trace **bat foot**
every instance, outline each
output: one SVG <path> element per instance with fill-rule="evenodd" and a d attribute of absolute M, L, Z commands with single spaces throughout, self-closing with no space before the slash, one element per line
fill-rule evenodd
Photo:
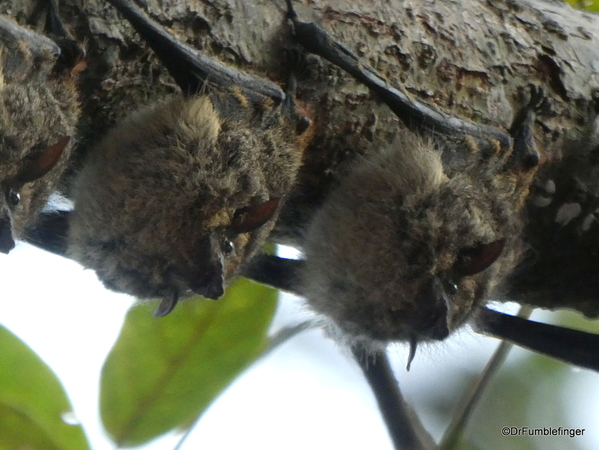
<path fill-rule="evenodd" d="M 526 108 L 531 112 L 540 115 L 546 115 L 550 113 L 552 105 L 550 100 L 545 94 L 544 89 L 533 84 L 529 84 L 529 88 L 531 92 L 531 97 L 529 102 Z"/>
<path fill-rule="evenodd" d="M 85 59 L 86 53 L 82 45 L 68 32 L 60 16 L 57 0 L 51 0 L 47 2 L 41 2 L 31 15 L 29 19 L 30 24 L 40 23 L 41 19 L 45 21 L 44 29 L 47 34 L 57 45 L 61 51 L 54 67 L 54 72 L 61 72 L 65 70 L 70 70 L 76 67 L 79 63 Z"/>
<path fill-rule="evenodd" d="M 511 163 L 519 171 L 528 172 L 536 168 L 541 163 L 541 154 L 537 149 L 533 134 L 533 128 L 537 115 L 546 115 L 550 113 L 552 104 L 542 88 L 533 84 L 529 84 L 530 94 L 530 99 L 526 106 L 520 111 L 510 130 L 514 140 L 513 147 L 513 153 L 511 157 Z"/>
<path fill-rule="evenodd" d="M 288 111 L 290 111 L 295 125 L 295 130 L 297 135 L 303 135 L 312 125 L 314 121 L 299 108 L 298 108 L 295 101 L 297 88 L 297 78 L 305 76 L 308 72 L 306 56 L 303 51 L 296 47 L 285 47 L 283 51 L 286 64 L 289 74 L 285 91 Z"/>
<path fill-rule="evenodd" d="M 291 46 L 283 48 L 283 52 L 285 60 L 285 64 L 289 71 L 299 78 L 307 76 L 308 72 L 308 68 L 307 59 L 305 53 L 300 49 L 296 47 Z"/>

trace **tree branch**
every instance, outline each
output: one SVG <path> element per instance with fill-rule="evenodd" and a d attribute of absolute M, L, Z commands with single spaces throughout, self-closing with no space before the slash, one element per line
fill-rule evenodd
<path fill-rule="evenodd" d="M 391 438 L 396 450 L 425 450 L 435 448 L 434 441 L 424 428 L 417 416 L 405 402 L 389 363 L 388 357 L 385 351 L 369 352 L 360 348 L 352 347 L 352 352 L 356 361 L 362 370 L 376 398 L 380 410 L 388 429 Z"/>
<path fill-rule="evenodd" d="M 440 450 L 451 450 L 457 447 L 461 435 L 466 427 L 476 408 L 483 396 L 492 379 L 507 357 L 513 345 L 512 343 L 506 341 L 502 341 L 480 375 L 477 382 L 473 384 L 472 388 L 468 390 L 460 402 L 451 422 L 446 430 L 439 446 Z M 519 317 L 526 318 L 530 316 L 532 309 L 528 307 L 522 307 L 518 313 Z"/>

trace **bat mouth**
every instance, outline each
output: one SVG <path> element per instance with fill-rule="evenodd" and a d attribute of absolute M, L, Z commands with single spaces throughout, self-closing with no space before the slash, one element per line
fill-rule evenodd
<path fill-rule="evenodd" d="M 204 285 L 197 287 L 191 287 L 192 292 L 201 296 L 209 299 L 216 300 L 223 296 L 224 292 L 224 280 L 219 283 L 216 283 L 208 285 Z"/>
<path fill-rule="evenodd" d="M 421 286 L 417 304 L 420 305 L 414 320 L 413 334 L 420 340 L 433 340 L 440 341 L 446 339 L 449 335 L 451 331 L 450 325 L 448 320 L 449 314 L 449 297 L 444 288 L 442 283 L 439 278 L 435 276 Z M 412 335 L 411 340 L 415 339 Z"/>
<path fill-rule="evenodd" d="M 447 318 L 449 314 L 444 304 L 434 305 L 429 304 L 420 309 L 415 310 L 411 309 L 393 310 L 388 310 L 386 314 L 385 324 L 383 327 L 374 325 L 367 330 L 369 335 L 376 340 L 387 341 L 416 341 L 420 342 L 427 341 L 441 341 L 447 338 L 451 331 L 449 327 Z"/>
<path fill-rule="evenodd" d="M 177 270 L 175 277 L 177 282 L 172 284 L 178 285 L 188 292 L 199 295 L 205 298 L 216 300 L 224 295 L 225 285 L 224 269 L 222 261 L 218 260 L 210 264 L 205 264 L 198 269 L 197 267 L 183 270 Z"/>

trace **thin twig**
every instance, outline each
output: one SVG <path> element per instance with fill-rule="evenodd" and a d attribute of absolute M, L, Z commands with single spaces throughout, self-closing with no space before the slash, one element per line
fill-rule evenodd
<path fill-rule="evenodd" d="M 366 352 L 361 348 L 352 347 L 353 355 L 363 372 L 377 400 L 378 405 L 389 432 L 392 441 L 396 450 L 429 450 L 435 447 L 433 440 L 424 428 L 418 417 L 405 402 L 389 363 L 386 351 Z"/>
<path fill-rule="evenodd" d="M 494 375 L 504 362 L 513 345 L 506 341 L 502 341 L 485 367 L 478 380 L 470 390 L 460 400 L 457 413 L 454 414 L 453 419 L 446 430 L 439 446 L 439 450 L 452 450 L 456 448 L 465 429 L 484 393 Z M 524 318 L 528 318 L 533 310 L 530 307 L 522 306 L 518 312 L 518 316 Z"/>
<path fill-rule="evenodd" d="M 269 344 L 257 359 L 262 359 L 284 343 L 301 332 L 319 327 L 319 323 L 314 320 L 307 320 L 294 325 L 284 327 L 277 331 L 269 340 Z"/>

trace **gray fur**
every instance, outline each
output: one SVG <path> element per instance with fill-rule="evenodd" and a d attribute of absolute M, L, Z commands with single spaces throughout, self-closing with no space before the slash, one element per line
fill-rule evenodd
<path fill-rule="evenodd" d="M 432 142 L 404 130 L 396 143 L 377 154 L 363 158 L 327 199 L 315 218 L 307 234 L 305 247 L 306 263 L 302 275 L 302 288 L 312 309 L 328 317 L 344 338 L 360 342 L 418 341 L 444 338 L 443 329 L 451 332 L 464 323 L 470 312 L 500 286 L 505 276 L 516 263 L 521 253 L 519 237 L 522 226 L 520 211 L 534 171 L 505 170 L 509 152 L 486 157 L 479 152 L 466 150 L 470 160 L 459 169 L 443 166 L 439 152 Z M 454 272 L 460 250 L 500 240 L 507 239 L 500 258 L 485 270 L 471 276 L 460 276 Z M 455 295 L 443 292 L 449 283 L 458 286 Z"/>
<path fill-rule="evenodd" d="M 171 298 L 173 294 L 190 295 L 194 283 L 199 283 L 222 266 L 224 281 L 229 280 L 236 272 L 239 264 L 250 257 L 261 247 L 274 224 L 276 214 L 263 226 L 249 233 L 234 233 L 231 225 L 237 211 L 251 205 L 258 205 L 286 195 L 294 184 L 309 133 L 298 134 L 290 131 L 290 120 L 279 107 L 272 109 L 267 105 L 252 105 L 237 91 L 199 95 L 189 97 L 176 96 L 156 105 L 143 109 L 122 121 L 93 151 L 75 184 L 75 209 L 70 222 L 68 255 L 92 269 L 109 288 L 144 298 Z M 228 256 L 225 250 L 231 242 L 234 250 Z M 203 293 L 205 288 L 199 285 L 195 292 Z M 214 292 L 213 299 L 221 293 Z"/>

